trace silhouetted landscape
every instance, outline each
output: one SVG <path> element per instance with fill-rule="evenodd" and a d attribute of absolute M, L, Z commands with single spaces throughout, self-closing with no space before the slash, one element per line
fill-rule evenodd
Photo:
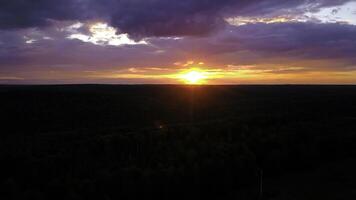
<path fill-rule="evenodd" d="M 0 200 L 209 200 L 356 200 L 356 0 L 0 0 Z"/>
<path fill-rule="evenodd" d="M 22 86 L 2 85 L 0 89 L 1 131 L 0 140 L 0 161 L 2 168 L 0 173 L 1 199 L 97 199 L 294 199 L 355 199 L 356 158 L 356 86 L 306 86 L 300 85 L 258 86 L 249 85 L 233 86 L 126 85 L 78 85 Z"/>

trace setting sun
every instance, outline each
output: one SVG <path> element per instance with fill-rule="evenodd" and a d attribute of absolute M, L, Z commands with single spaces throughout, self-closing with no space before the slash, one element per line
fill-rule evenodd
<path fill-rule="evenodd" d="M 182 73 L 181 79 L 182 79 L 188 84 L 202 84 L 204 79 L 206 79 L 206 77 L 203 72 L 197 70 L 193 70 L 188 72 L 187 72 L 183 74 Z"/>

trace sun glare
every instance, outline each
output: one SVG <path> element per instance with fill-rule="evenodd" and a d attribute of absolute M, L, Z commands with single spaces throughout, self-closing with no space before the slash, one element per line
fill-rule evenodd
<path fill-rule="evenodd" d="M 187 84 L 203 84 L 204 80 L 205 78 L 206 80 L 206 77 L 203 72 L 196 70 L 192 70 L 187 72 L 183 74 L 182 73 L 181 79 Z"/>

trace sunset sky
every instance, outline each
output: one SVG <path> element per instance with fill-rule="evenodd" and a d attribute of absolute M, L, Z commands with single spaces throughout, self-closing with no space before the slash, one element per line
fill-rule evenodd
<path fill-rule="evenodd" d="M 59 0 L 55 1 L 45 0 L 0 0 L 0 84 L 53 84 L 86 83 L 141 84 L 172 84 L 189 83 L 188 79 L 200 78 L 204 84 L 356 84 L 356 1 L 344 0 Z"/>

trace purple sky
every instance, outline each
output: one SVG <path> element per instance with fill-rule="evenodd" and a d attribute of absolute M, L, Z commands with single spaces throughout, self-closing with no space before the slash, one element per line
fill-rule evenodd
<path fill-rule="evenodd" d="M 204 73 L 211 84 L 224 84 L 255 83 L 260 84 L 289 83 L 356 84 L 356 1 L 344 0 L 169 0 L 36 0 L 29 1 L 17 0 L 1 0 L 0 5 L 0 84 L 43 84 L 78 83 L 181 83 L 178 75 L 192 69 L 198 69 Z"/>

